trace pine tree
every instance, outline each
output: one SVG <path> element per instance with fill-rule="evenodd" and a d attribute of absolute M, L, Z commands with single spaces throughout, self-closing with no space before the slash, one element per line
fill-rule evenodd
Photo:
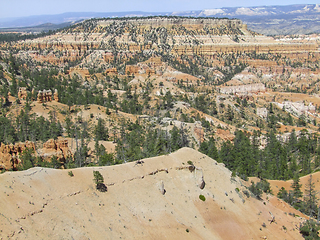
<path fill-rule="evenodd" d="M 297 145 L 299 151 L 298 156 L 299 154 L 299 164 L 301 165 L 302 173 L 305 174 L 309 174 L 311 171 L 311 162 L 310 155 L 309 140 L 309 136 L 308 138 L 306 132 L 302 131 Z"/>
<path fill-rule="evenodd" d="M 289 193 L 292 199 L 291 200 L 289 203 L 296 209 L 299 210 L 301 210 L 302 206 L 301 198 L 303 195 L 302 191 L 301 190 L 301 186 L 299 176 L 298 174 L 295 174 L 293 180 L 293 184 L 292 182 L 291 187 L 293 190 Z"/>
<path fill-rule="evenodd" d="M 26 170 L 30 168 L 35 167 L 35 163 L 34 150 L 31 148 L 26 148 L 22 153 L 20 157 L 21 158 L 22 170 Z"/>
<path fill-rule="evenodd" d="M 288 153 L 289 152 L 293 152 L 297 150 L 297 143 L 298 143 L 296 135 L 295 130 L 293 129 L 290 135 L 289 140 L 287 146 Z"/>
<path fill-rule="evenodd" d="M 228 108 L 226 114 L 226 118 L 230 121 L 232 121 L 234 118 L 234 113 L 232 108 L 231 105 L 228 105 Z"/>
<path fill-rule="evenodd" d="M 305 191 L 304 202 L 305 204 L 304 209 L 304 213 L 312 217 L 316 217 L 318 212 L 318 208 L 317 203 L 318 200 L 316 196 L 317 192 L 315 189 L 315 185 L 312 181 L 312 175 L 310 175 L 308 182 L 305 187 Z"/>
<path fill-rule="evenodd" d="M 65 119 L 66 128 L 65 126 L 66 132 L 68 137 L 73 137 L 73 132 L 74 132 L 72 128 L 73 127 L 73 123 L 71 121 L 70 117 L 67 116 Z"/>
<path fill-rule="evenodd" d="M 255 171 L 251 167 L 255 165 L 256 165 L 255 159 L 253 159 L 252 150 L 251 144 L 249 139 L 245 134 L 243 131 L 237 131 L 235 134 L 233 153 L 235 166 L 234 170 L 235 169 L 240 177 L 247 177 L 253 175 Z"/>
<path fill-rule="evenodd" d="M 105 126 L 104 124 L 104 120 L 100 118 L 99 117 L 98 122 L 96 126 L 94 131 L 95 137 L 95 139 L 100 140 L 106 140 L 104 141 L 108 140 L 109 136 L 108 135 L 108 130 Z"/>
<path fill-rule="evenodd" d="M 12 85 L 10 87 L 10 92 L 12 96 L 17 96 L 18 90 L 18 86 L 16 78 L 15 78 L 13 74 L 12 81 Z"/>
<path fill-rule="evenodd" d="M 220 148 L 219 154 L 219 158 L 225 165 L 228 169 L 233 170 L 235 169 L 235 166 L 233 154 L 234 151 L 233 150 L 234 147 L 232 143 L 228 140 L 228 141 L 222 143 L 221 150 Z"/>
<path fill-rule="evenodd" d="M 216 147 L 214 138 L 210 137 L 209 140 L 210 141 L 203 141 L 200 146 L 199 151 L 205 154 L 215 160 L 219 162 L 219 156 L 218 151 Z"/>
<path fill-rule="evenodd" d="M 300 183 L 300 179 L 298 174 L 295 174 L 293 180 L 293 184 L 292 182 L 291 187 L 293 190 L 293 196 L 296 198 L 300 198 L 304 195 L 303 194 L 301 190 L 301 186 L 302 186 Z"/>
<path fill-rule="evenodd" d="M 100 172 L 98 171 L 93 171 L 93 175 L 94 177 L 93 181 L 94 181 L 96 185 L 96 189 L 101 192 L 106 192 L 107 190 L 107 188 L 104 183 L 104 179 Z"/>
<path fill-rule="evenodd" d="M 284 180 L 287 179 L 288 174 L 287 157 L 287 152 L 276 137 L 274 131 L 273 132 L 272 130 L 268 136 L 268 143 L 266 147 L 263 152 L 263 156 L 262 169 L 263 167 L 262 177 L 274 179 L 280 179 Z"/>
<path fill-rule="evenodd" d="M 316 223 L 314 220 L 310 219 L 301 224 L 300 225 L 300 229 L 299 227 L 300 232 L 305 239 L 308 240 L 319 240 L 320 238 L 318 234 L 318 233 L 320 229 L 319 223 Z"/>

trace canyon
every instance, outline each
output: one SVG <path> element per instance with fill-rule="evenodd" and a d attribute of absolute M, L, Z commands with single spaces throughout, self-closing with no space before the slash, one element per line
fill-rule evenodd
<path fill-rule="evenodd" d="M 251 192 L 249 176 L 257 183 L 257 177 L 287 180 L 296 174 L 305 175 L 301 180 L 313 173 L 318 187 L 319 155 L 319 135 L 320 34 L 292 36 L 266 36 L 252 31 L 239 19 L 164 17 L 158 16 L 114 19 L 90 19 L 42 36 L 23 40 L 0 42 L 0 122 L 4 127 L 0 129 L 0 165 L 3 197 L 1 201 L 0 236 L 10 238 L 64 238 L 87 239 L 97 238 L 156 239 L 168 238 L 199 239 L 302 239 L 300 227 L 309 217 L 275 196 L 282 185 L 291 190 L 289 182 L 270 180 L 273 193 L 263 193 L 261 199 Z M 102 173 L 106 191 L 100 193 L 92 180 L 95 171 Z M 291 150 L 290 141 L 297 141 Z M 306 148 L 309 155 L 301 156 Z M 286 173 L 277 173 L 283 168 Z M 273 170 L 267 169 L 272 163 Z"/>

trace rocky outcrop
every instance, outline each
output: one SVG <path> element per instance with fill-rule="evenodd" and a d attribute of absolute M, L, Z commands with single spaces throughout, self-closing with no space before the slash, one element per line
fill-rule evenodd
<path fill-rule="evenodd" d="M 156 64 L 152 65 L 153 64 L 148 64 L 152 67 L 150 67 L 146 64 L 142 63 L 138 63 L 137 65 L 127 65 L 125 71 L 125 72 L 127 75 L 138 74 L 143 74 L 152 75 L 156 73 L 155 69 L 152 69 L 157 66 Z"/>
<path fill-rule="evenodd" d="M 41 89 L 38 93 L 37 98 L 37 102 L 40 103 L 50 102 L 54 100 L 54 101 L 58 102 L 59 101 L 58 92 L 56 88 L 54 94 L 52 94 L 52 91 L 50 90 L 45 90 L 41 91 Z M 53 96 L 53 99 L 52 97 Z"/>
<path fill-rule="evenodd" d="M 257 108 L 256 111 L 257 115 L 264 119 L 267 119 L 268 113 L 268 112 L 267 108 Z"/>
<path fill-rule="evenodd" d="M 248 30 L 246 25 L 239 20 L 231 19 L 205 19 L 183 18 L 171 18 L 155 17 L 153 18 L 138 19 L 108 20 L 93 20 L 76 25 L 72 28 L 59 32 L 51 36 L 18 42 L 14 43 L 14 47 L 23 49 L 27 51 L 26 56 L 31 57 L 37 61 L 63 65 L 67 62 L 81 60 L 84 56 L 90 61 L 93 54 L 99 50 L 99 59 L 105 63 L 112 63 L 116 57 L 120 57 L 121 61 L 129 59 L 137 52 L 141 52 L 146 51 L 150 52 L 155 51 L 171 53 L 174 56 L 188 55 L 190 57 L 197 55 L 201 55 L 207 58 L 214 60 L 218 53 L 238 53 L 249 52 L 259 54 L 263 53 L 268 54 L 280 54 L 288 57 L 292 56 L 314 54 L 318 53 L 318 45 L 313 41 L 280 41 L 271 37 L 262 36 L 254 33 Z M 46 54 L 41 54 L 40 50 L 48 49 L 53 50 Z M 9 48 L 8 43 L 1 43 L 2 48 Z M 275 61 L 269 61 L 269 64 L 275 66 Z M 242 60 L 246 63 L 246 58 Z M 152 58 L 150 62 L 155 61 Z"/>
<path fill-rule="evenodd" d="M 223 94 L 239 94 L 254 93 L 265 92 L 266 90 L 265 85 L 261 83 L 256 83 L 258 84 L 251 84 L 235 86 L 221 87 L 220 86 L 219 92 Z"/>
<path fill-rule="evenodd" d="M 284 55 L 293 53 L 298 54 L 306 52 L 310 52 L 315 53 L 318 51 L 316 44 L 297 43 L 295 44 L 285 44 L 275 43 L 271 41 L 268 43 L 260 43 L 256 44 L 248 42 L 244 44 L 240 43 L 231 43 L 233 42 L 228 43 L 207 45 L 192 46 L 184 45 L 177 45 L 172 48 L 171 54 L 176 55 L 187 55 L 191 56 L 195 54 L 203 55 L 209 57 L 209 58 L 214 56 L 218 53 L 227 53 L 248 52 L 255 52 L 259 54 L 265 53 L 280 54 L 284 54 Z"/>
<path fill-rule="evenodd" d="M 21 99 L 25 100 L 27 97 L 27 91 L 26 87 L 19 87 L 18 94 L 18 98 Z"/>
<path fill-rule="evenodd" d="M 133 74 L 137 74 L 140 68 L 137 66 L 127 65 L 125 71 L 126 74 L 129 75 Z"/>
<path fill-rule="evenodd" d="M 24 143 L 19 142 L 19 143 L 4 145 L 6 144 L 1 143 L 0 150 L 0 169 L 10 170 L 11 169 L 17 169 L 19 164 L 21 161 L 19 157 L 19 156 L 26 148 L 33 149 L 35 152 L 35 144 L 32 142 L 28 141 Z"/>
<path fill-rule="evenodd" d="M 106 69 L 106 74 L 117 74 L 118 73 L 116 68 L 110 68 Z"/>
<path fill-rule="evenodd" d="M 203 142 L 204 140 L 204 131 L 202 125 L 200 121 L 196 121 L 194 124 L 194 136 L 195 134 L 197 141 L 198 139 L 199 144 Z"/>
<path fill-rule="evenodd" d="M 235 137 L 233 134 L 231 134 L 229 130 L 217 129 L 216 134 L 216 136 L 224 140 L 225 141 L 233 141 Z"/>
<path fill-rule="evenodd" d="M 54 95 L 54 101 L 59 102 L 58 92 L 56 88 L 55 90 Z"/>
<path fill-rule="evenodd" d="M 8 170 L 12 169 L 16 170 L 21 162 L 20 155 L 24 150 L 28 149 L 32 149 L 35 155 L 45 159 L 46 160 L 50 160 L 55 155 L 60 162 L 64 162 L 69 156 L 72 157 L 73 155 L 68 145 L 68 140 L 60 138 L 56 140 L 52 139 L 49 140 L 43 144 L 43 148 L 36 151 L 36 147 L 34 142 L 26 141 L 28 142 L 19 142 L 19 143 L 4 145 L 6 144 L 1 143 L 0 148 L 0 169 Z"/>
<path fill-rule="evenodd" d="M 39 151 L 40 155 L 44 158 L 51 158 L 52 156 L 56 156 L 60 162 L 64 162 L 68 157 L 73 155 L 68 145 L 68 140 L 66 139 L 60 138 L 56 140 L 52 139 L 50 139 L 46 142 L 43 144 L 43 148 L 40 150 Z"/>
<path fill-rule="evenodd" d="M 50 90 L 45 90 L 41 91 L 41 89 L 38 93 L 37 97 L 37 101 L 38 103 L 51 102 L 52 100 L 52 91 Z"/>
<path fill-rule="evenodd" d="M 162 195 L 165 195 L 166 191 L 164 187 L 164 184 L 162 180 L 160 183 L 159 189 Z"/>
<path fill-rule="evenodd" d="M 316 113 L 316 108 L 311 102 L 307 105 L 304 104 L 304 102 L 298 102 L 284 101 L 283 103 L 279 103 L 275 102 L 275 103 L 279 108 L 283 109 L 288 112 L 298 117 L 301 115 L 314 114 Z"/>

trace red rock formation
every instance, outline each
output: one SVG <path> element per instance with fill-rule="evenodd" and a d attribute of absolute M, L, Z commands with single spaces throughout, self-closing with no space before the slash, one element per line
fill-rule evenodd
<path fill-rule="evenodd" d="M 52 100 L 52 91 L 50 90 L 45 90 L 41 91 L 41 89 L 38 93 L 37 98 L 38 103 L 51 102 Z"/>
<path fill-rule="evenodd" d="M 116 68 L 108 68 L 110 69 L 106 69 L 106 74 L 117 74 L 118 73 Z"/>
<path fill-rule="evenodd" d="M 35 144 L 32 142 L 26 141 L 28 142 L 23 143 L 19 143 L 6 145 L 2 143 L 1 142 L 0 151 L 0 169 L 4 169 L 6 170 L 13 169 L 17 169 L 18 166 L 21 161 L 19 157 L 19 156 L 25 149 L 30 148 L 34 150 L 35 152 Z"/>
<path fill-rule="evenodd" d="M 58 92 L 56 88 L 55 90 L 54 95 L 54 101 L 59 102 Z"/>
<path fill-rule="evenodd" d="M 84 77 L 90 77 L 90 74 L 88 69 L 86 68 L 72 67 L 74 68 L 70 68 L 70 71 L 71 73 L 74 72 L 78 73 Z"/>
<path fill-rule="evenodd" d="M 25 100 L 27 97 L 27 92 L 26 87 L 19 87 L 18 96 L 19 99 L 21 99 Z"/>
<path fill-rule="evenodd" d="M 221 138 L 222 139 L 226 141 L 229 140 L 229 141 L 233 141 L 235 137 L 233 134 L 231 134 L 229 130 L 217 129 L 216 134 L 216 136 Z"/>
<path fill-rule="evenodd" d="M 53 140 L 55 139 L 50 139 L 46 142 L 43 145 L 43 149 L 41 150 L 42 154 L 41 155 L 45 158 L 51 158 L 52 156 L 56 156 L 60 162 L 64 162 L 65 161 L 67 157 L 72 156 L 72 153 L 68 145 L 68 141 L 69 140 L 60 138 L 61 139 Z"/>
<path fill-rule="evenodd" d="M 125 73 L 129 75 L 133 74 L 137 74 L 140 68 L 137 66 L 127 65 L 125 71 Z"/>
<path fill-rule="evenodd" d="M 197 138 L 197 140 L 200 142 L 198 143 L 202 143 L 204 140 L 204 131 L 202 127 L 202 125 L 200 121 L 196 121 L 194 124 L 194 133 Z"/>
<path fill-rule="evenodd" d="M 0 169 L 10 170 L 11 169 L 17 169 L 19 164 L 21 163 L 20 155 L 23 151 L 27 149 L 31 149 L 36 150 L 34 142 L 28 141 L 24 143 L 19 142 L 19 143 L 5 145 L 5 144 L 1 143 L 0 150 Z M 68 140 L 60 138 L 61 139 L 55 140 L 51 139 L 47 141 L 47 142 L 43 144 L 43 149 L 39 149 L 39 156 L 35 151 L 35 155 L 48 159 L 51 159 L 52 156 L 56 156 L 60 162 L 64 162 L 67 157 L 73 155 L 68 145 Z"/>

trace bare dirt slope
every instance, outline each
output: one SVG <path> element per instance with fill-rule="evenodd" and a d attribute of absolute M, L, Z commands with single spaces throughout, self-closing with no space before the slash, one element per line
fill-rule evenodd
<path fill-rule="evenodd" d="M 208 157 L 190 148 L 184 148 L 169 155 L 145 159 L 143 165 L 134 163 L 105 167 L 80 168 L 72 170 L 74 177 L 70 177 L 67 170 L 58 170 L 42 168 L 34 168 L 20 172 L 6 172 L 0 176 L 0 236 L 4 239 L 68 239 L 248 239 L 302 239 L 297 228 L 303 219 L 292 216 L 286 213 L 294 210 L 288 206 L 286 212 L 276 207 L 280 203 L 276 197 L 268 196 L 268 200 L 259 201 L 252 197 L 247 198 L 243 193 L 244 187 L 238 179 L 231 179 L 231 172 L 222 165 Z M 99 170 L 103 177 L 108 188 L 108 192 L 102 193 L 97 191 L 93 182 L 93 170 Z M 196 167 L 195 171 L 190 171 L 187 161 L 192 161 Z M 206 197 L 205 202 L 199 199 L 200 193 Z M 204 189 L 200 189 L 203 178 L 206 183 Z M 161 189 L 162 183 L 166 192 L 162 196 Z M 275 216 L 275 222 L 270 223 L 271 215 Z"/>

